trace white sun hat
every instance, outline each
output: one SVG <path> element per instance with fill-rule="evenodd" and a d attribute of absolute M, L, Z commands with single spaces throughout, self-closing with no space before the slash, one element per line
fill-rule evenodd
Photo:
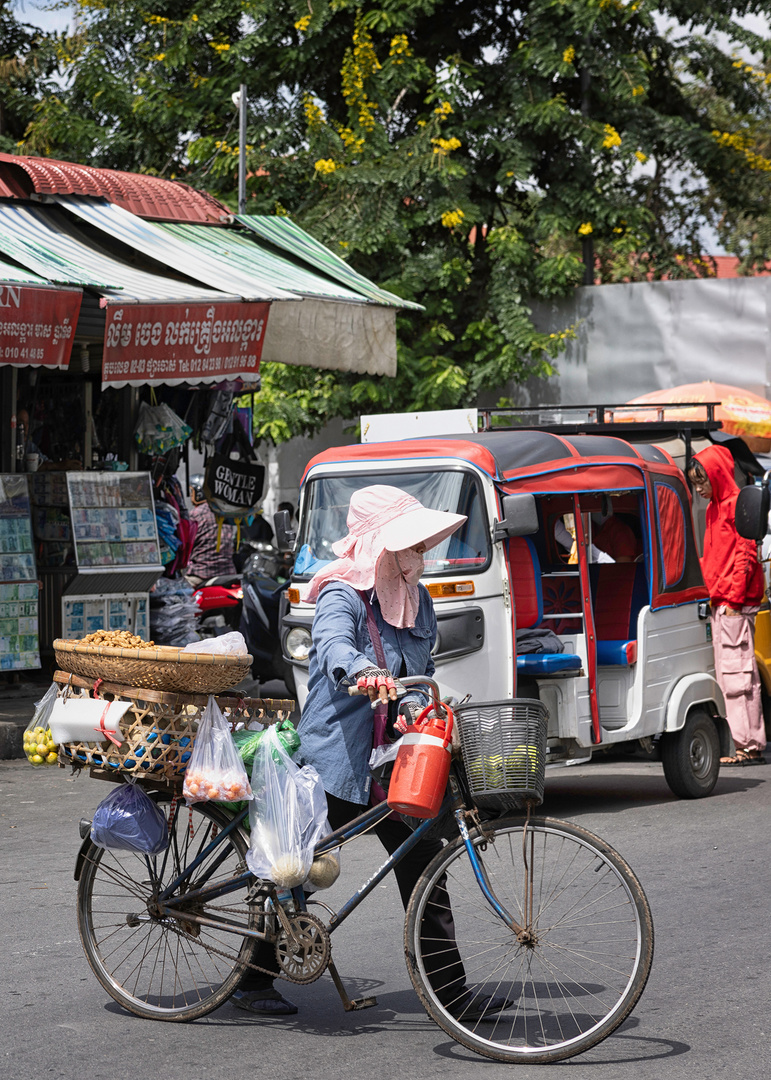
<path fill-rule="evenodd" d="M 464 515 L 430 509 L 423 506 L 416 499 L 414 507 L 406 509 L 395 519 L 383 526 L 380 531 L 380 539 L 384 549 L 393 552 L 413 547 L 419 544 L 425 544 L 426 550 L 430 550 L 457 530 L 468 518 Z"/>
<path fill-rule="evenodd" d="M 368 590 L 374 586 L 378 563 L 385 552 L 398 552 L 424 543 L 427 550 L 435 546 L 461 526 L 467 519 L 465 515 L 425 508 L 415 497 L 400 489 L 387 485 L 374 485 L 355 491 L 351 497 L 347 519 L 349 534 L 331 545 L 337 560 L 321 568 L 311 580 L 303 599 L 313 604 L 324 585 L 331 581 L 343 581 L 358 590 Z"/>

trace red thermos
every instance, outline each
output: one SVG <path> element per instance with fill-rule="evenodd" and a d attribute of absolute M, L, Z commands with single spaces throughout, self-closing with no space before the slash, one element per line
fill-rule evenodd
<path fill-rule="evenodd" d="M 429 705 L 421 713 L 405 735 L 401 738 L 389 786 L 388 804 L 391 809 L 412 817 L 427 819 L 436 817 L 443 800 L 448 780 L 451 756 L 451 741 L 453 718 L 451 710 L 445 705 L 446 717 L 424 719 L 434 706 Z"/>

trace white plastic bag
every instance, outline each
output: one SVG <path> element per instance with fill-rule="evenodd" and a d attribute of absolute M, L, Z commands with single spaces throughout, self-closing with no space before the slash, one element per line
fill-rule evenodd
<path fill-rule="evenodd" d="M 56 701 L 59 687 L 56 683 L 52 683 L 42 698 L 35 703 L 35 711 L 23 734 L 23 747 L 24 753 L 30 763 L 36 766 L 43 765 L 56 765 L 58 760 L 58 744 L 51 731 L 50 720 L 53 707 Z"/>
<path fill-rule="evenodd" d="M 303 883 L 307 878 L 313 862 L 314 847 L 329 830 L 326 797 L 317 771 L 311 766 L 298 767 L 287 754 L 274 726 L 267 729 L 256 750 L 252 770 L 252 788 L 254 795 L 249 811 L 251 841 L 246 863 L 255 876 L 273 881 L 279 887 L 292 888 Z"/>
<path fill-rule="evenodd" d="M 248 656 L 248 649 L 245 639 L 239 631 L 234 631 L 219 636 L 192 642 L 186 645 L 182 651 L 199 653 L 224 654 L 239 656 Z"/>
<path fill-rule="evenodd" d="M 201 801 L 235 802 L 251 799 L 252 795 L 245 767 L 233 739 L 228 725 L 214 697 L 210 695 L 196 734 L 194 747 L 186 770 L 183 788 L 183 794 L 188 805 Z"/>

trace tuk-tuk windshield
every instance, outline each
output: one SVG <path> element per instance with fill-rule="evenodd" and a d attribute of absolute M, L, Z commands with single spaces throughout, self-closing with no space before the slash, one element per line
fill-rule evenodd
<path fill-rule="evenodd" d="M 376 484 L 392 485 L 408 492 L 429 508 L 467 515 L 468 519 L 455 533 L 425 554 L 426 573 L 431 575 L 475 572 L 485 568 L 490 557 L 490 539 L 482 491 L 476 477 L 464 471 L 448 469 L 428 472 L 408 472 L 327 476 L 309 480 L 306 486 L 293 576 L 307 579 L 336 558 L 331 545 L 348 534 L 346 519 L 351 495 L 360 488 Z"/>

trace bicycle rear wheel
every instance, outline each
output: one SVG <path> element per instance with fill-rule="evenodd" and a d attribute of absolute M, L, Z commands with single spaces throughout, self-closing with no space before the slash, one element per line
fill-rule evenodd
<path fill-rule="evenodd" d="M 153 914 L 153 901 L 231 820 L 220 808 L 203 802 L 188 808 L 180 802 L 171 821 L 169 849 L 161 855 L 146 856 L 127 851 L 109 851 L 91 844 L 86 850 L 78 887 L 78 924 L 82 944 L 90 966 L 103 987 L 121 1006 L 141 1017 L 169 1021 L 190 1021 L 204 1016 L 224 1003 L 236 988 L 253 953 L 253 941 L 213 927 Z M 193 891 L 206 872 L 217 866 L 208 884 L 245 872 L 248 843 L 238 829 L 205 859 L 182 890 Z M 255 930 L 260 915 L 246 903 L 247 886 L 209 902 L 189 905 L 190 914 L 213 918 L 223 918 Z M 169 815 L 171 795 L 158 798 L 159 805 Z"/>
<path fill-rule="evenodd" d="M 649 905 L 639 882 L 624 860 L 602 840 L 578 826 L 552 819 L 531 819 L 528 825 L 527 858 L 532 870 L 532 918 L 528 920 L 523 853 L 524 820 L 504 819 L 490 825 L 494 832 L 489 841 L 476 829 L 471 836 L 495 896 L 522 926 L 532 928 L 533 943 L 523 945 L 492 910 L 477 882 L 463 842 L 459 837 L 438 854 L 417 882 L 408 907 L 405 926 L 405 948 L 410 978 L 425 1008 L 434 1021 L 458 1042 L 487 1057 L 506 1062 L 550 1063 L 581 1053 L 603 1040 L 630 1014 L 644 989 L 653 959 L 653 929 Z M 450 941 L 420 935 L 424 917 L 447 911 L 448 897 L 454 919 L 457 947 L 465 972 L 465 985 Z M 509 1006 L 480 1019 L 468 1019 L 489 996 L 506 998 Z"/>

